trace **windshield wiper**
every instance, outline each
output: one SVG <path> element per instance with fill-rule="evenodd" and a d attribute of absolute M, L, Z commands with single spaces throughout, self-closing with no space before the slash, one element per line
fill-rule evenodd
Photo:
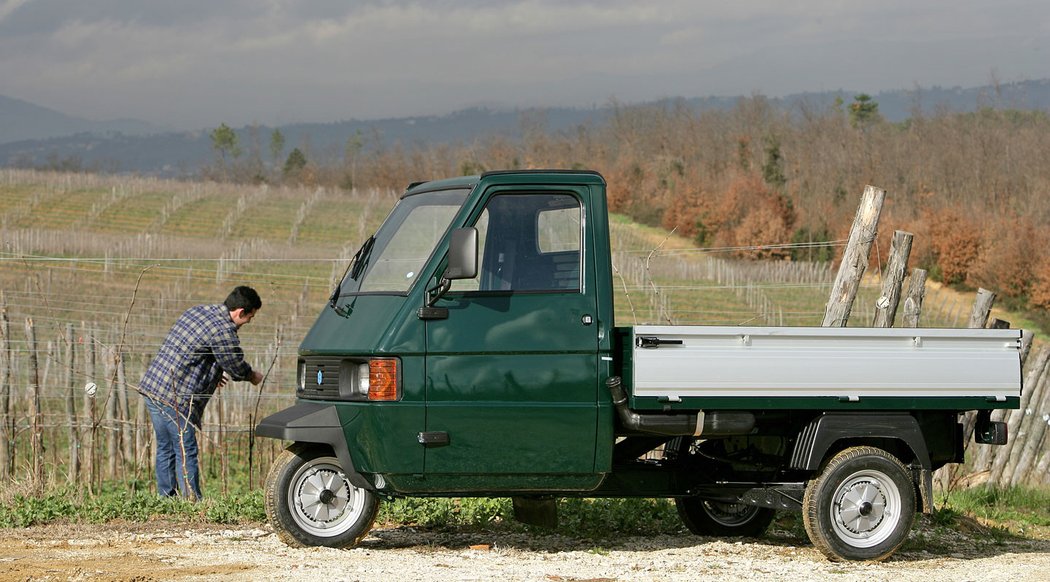
<path fill-rule="evenodd" d="M 364 268 L 367 264 L 370 254 L 375 242 L 375 238 L 374 235 L 368 238 L 363 244 L 361 248 L 355 255 L 349 275 L 352 280 L 357 280 Z"/>
<path fill-rule="evenodd" d="M 341 292 L 341 287 L 348 274 L 352 280 L 357 280 L 366 264 L 371 251 L 374 245 L 375 239 L 374 235 L 368 238 L 356 252 L 343 275 L 337 284 L 329 300 L 331 306 L 335 308 Z"/>

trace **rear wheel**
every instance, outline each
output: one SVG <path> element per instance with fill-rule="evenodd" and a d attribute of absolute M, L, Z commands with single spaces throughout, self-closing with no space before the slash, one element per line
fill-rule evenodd
<path fill-rule="evenodd" d="M 765 532 L 775 516 L 775 510 L 751 505 L 711 500 L 697 497 L 675 499 L 679 516 L 690 531 L 698 535 L 725 537 L 734 536 L 759 537 Z M 740 463 L 741 468 L 755 462 L 755 455 L 762 455 L 761 447 L 747 437 L 707 440 L 690 437 L 680 437 L 669 441 L 665 448 L 671 452 L 671 459 L 681 465 L 687 472 L 711 474 L 712 467 L 719 467 L 735 475 L 734 462 Z"/>
<path fill-rule="evenodd" d="M 295 445 L 281 454 L 272 467 L 267 477 L 265 491 L 265 504 L 267 515 L 277 534 L 285 543 L 295 546 L 322 546 L 339 548 L 354 546 L 368 533 L 378 513 L 378 500 L 372 492 L 355 486 L 348 480 L 337 459 L 326 449 L 314 446 Z"/>
<path fill-rule="evenodd" d="M 881 449 L 865 446 L 846 449 L 833 457 L 818 476 L 807 484 L 803 502 L 803 518 L 807 534 L 816 547 L 831 560 L 884 560 L 897 550 L 906 539 L 912 525 L 916 508 L 915 489 L 907 469 L 898 459 Z"/>
<path fill-rule="evenodd" d="M 676 505 L 681 519 L 692 533 L 699 535 L 727 537 L 734 536 L 759 537 L 765 532 L 775 516 L 775 510 L 749 505 L 713 501 L 694 497 L 676 499 Z"/>

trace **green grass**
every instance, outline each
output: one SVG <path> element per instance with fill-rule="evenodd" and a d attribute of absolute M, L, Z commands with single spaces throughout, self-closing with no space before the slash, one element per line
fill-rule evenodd
<path fill-rule="evenodd" d="M 1000 489 L 989 487 L 978 487 L 971 489 L 951 492 L 944 507 L 983 519 L 1003 522 L 1046 527 L 1050 527 L 1050 489 L 1041 488 L 1015 487 Z"/>
<path fill-rule="evenodd" d="M 261 521 L 265 519 L 261 491 L 231 493 L 226 495 L 206 490 L 204 500 L 195 503 L 179 498 L 163 498 L 152 492 L 152 483 L 132 482 L 128 483 L 109 483 L 98 493 L 91 495 L 79 487 L 62 487 L 40 496 L 16 495 L 9 502 L 0 504 L 0 527 L 25 527 L 60 522 L 104 523 L 115 520 L 144 522 L 162 518 L 203 523 L 226 524 Z"/>
<path fill-rule="evenodd" d="M 102 491 L 90 496 L 79 488 L 61 487 L 41 496 L 17 495 L 0 505 L 0 527 L 26 527 L 60 522 L 89 523 L 104 523 L 115 520 L 145 522 L 161 518 L 186 522 L 221 524 L 253 523 L 265 520 L 262 492 L 241 490 L 223 494 L 215 488 L 205 488 L 204 499 L 197 504 L 180 498 L 162 498 L 152 492 L 152 482 L 108 483 Z M 561 499 L 559 503 L 559 525 L 553 532 L 573 537 L 601 539 L 616 535 L 648 535 L 681 533 L 684 529 L 671 501 L 662 499 Z M 408 525 L 429 529 L 454 529 L 473 530 L 506 529 L 514 531 L 551 531 L 521 524 L 514 520 L 510 498 L 406 498 L 381 503 L 377 524 L 388 527 Z"/>

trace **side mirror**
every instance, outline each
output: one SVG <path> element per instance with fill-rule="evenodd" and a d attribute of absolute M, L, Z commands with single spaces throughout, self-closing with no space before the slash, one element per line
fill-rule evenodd
<path fill-rule="evenodd" d="M 478 236 L 478 230 L 472 227 L 456 228 L 451 233 L 448 256 L 448 264 L 442 278 L 449 280 L 466 279 L 474 278 L 477 274 Z"/>
<path fill-rule="evenodd" d="M 428 290 L 425 305 L 418 310 L 418 318 L 425 320 L 433 320 L 444 319 L 448 318 L 448 309 L 443 307 L 434 307 L 434 305 L 451 287 L 452 280 L 474 278 L 477 274 L 478 236 L 477 228 L 467 227 L 452 230 L 449 246 L 447 266 L 436 287 Z"/>

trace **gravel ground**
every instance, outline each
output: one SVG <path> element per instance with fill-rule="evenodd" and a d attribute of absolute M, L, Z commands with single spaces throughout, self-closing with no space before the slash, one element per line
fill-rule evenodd
<path fill-rule="evenodd" d="M 901 580 L 1002 581 L 1050 580 L 1050 541 L 1016 538 L 995 541 L 980 525 L 970 534 L 918 524 L 905 548 L 885 563 L 830 563 L 796 533 L 774 530 L 758 541 L 723 540 L 690 536 L 628 537 L 598 541 L 557 536 L 491 531 L 425 531 L 408 527 L 378 528 L 355 549 L 291 548 L 279 541 L 266 524 L 228 528 L 160 522 L 144 524 L 56 525 L 0 530 L 0 580 L 181 580 L 185 579 L 264 580 L 532 580 L 555 581 L 600 580 L 821 580 L 829 578 L 846 581 Z"/>

